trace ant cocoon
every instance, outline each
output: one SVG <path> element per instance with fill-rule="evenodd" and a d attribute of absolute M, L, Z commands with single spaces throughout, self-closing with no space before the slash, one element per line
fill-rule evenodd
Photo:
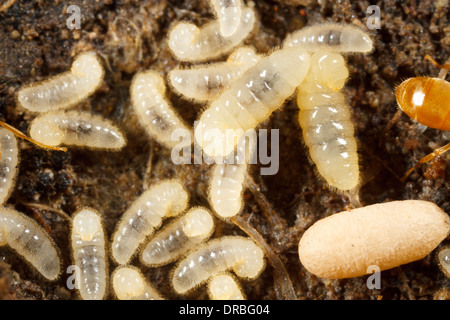
<path fill-rule="evenodd" d="M 221 273 L 223 274 L 218 274 L 211 277 L 208 284 L 208 293 L 211 300 L 246 300 L 241 287 L 238 283 L 237 279 L 228 273 Z"/>
<path fill-rule="evenodd" d="M 0 204 L 4 204 L 9 196 L 12 190 L 17 170 L 18 160 L 19 162 L 18 153 L 18 148 L 17 141 L 13 133 L 6 129 L 1 128 L 0 131 L 0 172 L 1 176 L 0 183 Z"/>
<path fill-rule="evenodd" d="M 164 299 L 157 290 L 152 287 L 145 279 L 144 277 L 138 269 L 134 267 L 126 266 L 128 267 L 120 267 L 115 270 L 112 276 L 112 285 L 115 293 L 118 299 L 123 300 L 164 300 Z"/>
<path fill-rule="evenodd" d="M 210 0 L 212 6 L 216 14 L 219 23 L 220 29 L 220 33 L 225 37 L 229 37 L 236 33 L 241 22 L 241 18 L 243 5 L 242 0 Z"/>

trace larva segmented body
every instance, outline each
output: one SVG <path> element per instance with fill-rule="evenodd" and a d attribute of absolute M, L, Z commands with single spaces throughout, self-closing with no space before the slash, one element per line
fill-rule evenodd
<path fill-rule="evenodd" d="M 188 213 L 172 222 L 161 231 L 156 234 L 145 247 L 142 252 L 142 262 L 147 265 L 154 266 L 164 265 L 173 261 L 189 250 L 200 243 L 204 242 L 213 233 L 214 224 L 213 219 L 209 211 L 201 207 L 189 209 Z"/>
<path fill-rule="evenodd" d="M 438 263 L 442 271 L 446 276 L 450 278 L 450 246 L 446 246 L 439 250 L 437 256 Z"/>
<path fill-rule="evenodd" d="M 105 246 L 105 237 L 100 216 L 96 211 L 90 208 L 85 208 L 80 211 L 74 216 L 72 228 L 71 239 L 74 263 L 79 268 L 80 274 L 80 283 L 78 284 L 81 297 L 85 300 L 102 300 L 105 296 L 107 284 L 107 268 Z"/>
<path fill-rule="evenodd" d="M 253 48 L 247 47 L 240 47 L 230 55 L 226 62 L 219 63 L 208 66 L 195 66 L 188 69 L 174 69 L 169 72 L 168 77 L 173 88 L 179 93 L 189 98 L 199 101 L 208 101 L 212 100 L 229 87 L 235 80 L 239 79 L 246 70 L 254 65 L 259 61 L 260 57 Z"/>
<path fill-rule="evenodd" d="M 80 102 L 89 96 L 98 88 L 102 81 L 104 74 L 103 68 L 98 58 L 94 52 L 86 52 L 78 55 L 75 59 L 72 65 L 71 70 L 39 83 L 22 89 L 18 93 L 18 102 L 25 108 L 33 112 L 46 112 L 70 107 Z"/>
<path fill-rule="evenodd" d="M 18 150 L 17 141 L 13 133 L 6 129 L 1 128 L 0 131 L 0 194 L 0 204 L 5 203 L 11 191 L 16 173 L 16 169 L 18 162 Z"/>
<path fill-rule="evenodd" d="M 179 145 L 178 141 L 172 141 L 171 137 L 174 130 L 178 129 L 183 130 L 183 133 L 191 135 L 190 139 L 184 139 L 181 141 L 192 141 L 192 131 L 179 116 L 164 96 L 166 88 L 163 78 L 157 73 L 153 71 L 145 71 L 137 74 L 134 78 L 130 89 L 133 107 L 138 117 L 140 122 L 145 128 L 149 135 L 161 143 L 170 148 Z"/>
<path fill-rule="evenodd" d="M 212 6 L 217 16 L 220 27 L 220 31 L 223 36 L 226 37 L 232 36 L 237 30 L 239 26 L 241 18 L 243 5 L 241 0 L 210 0 Z"/>
<path fill-rule="evenodd" d="M 155 289 L 148 283 L 140 272 L 134 267 L 118 267 L 114 272 L 112 276 L 112 284 L 116 295 L 118 299 L 123 300 L 164 300 L 160 293 Z"/>
<path fill-rule="evenodd" d="M 218 273 L 231 269 L 235 272 L 237 276 L 244 278 L 254 279 L 260 274 L 265 266 L 264 255 L 263 251 L 253 241 L 248 238 L 237 236 L 228 236 L 214 239 L 203 245 L 180 262 L 174 271 L 172 282 L 174 290 L 179 294 L 183 294 L 208 280 L 212 276 Z"/>
<path fill-rule="evenodd" d="M 212 276 L 210 280 L 208 285 L 208 289 L 209 295 L 211 300 L 245 300 L 245 295 L 244 297 L 243 291 L 238 282 L 231 274 L 227 273 L 223 273 Z"/>
<path fill-rule="evenodd" d="M 219 22 L 215 21 L 208 23 L 200 29 L 193 24 L 182 22 L 177 24 L 169 33 L 168 45 L 172 52 L 178 60 L 195 62 L 204 61 L 209 59 L 216 58 L 228 52 L 243 41 L 253 29 L 255 22 L 255 14 L 253 9 L 247 7 L 242 9 L 241 19 L 237 30 L 231 37 L 224 37 L 220 32 Z"/>
<path fill-rule="evenodd" d="M 118 225 L 115 233 L 113 237 L 112 248 L 112 254 L 117 263 L 122 264 L 127 264 L 145 238 L 153 233 L 155 228 L 160 226 L 163 218 L 175 216 L 183 212 L 186 208 L 188 204 L 188 195 L 181 183 L 175 180 L 169 180 L 160 183 L 152 187 L 141 195 L 124 214 Z"/>
<path fill-rule="evenodd" d="M 20 212 L 10 209 L 0 208 L 0 245 L 5 245 L 7 244 L 26 260 L 48 280 L 56 280 L 60 272 L 60 259 L 56 248 L 48 234 L 34 221 Z"/>
<path fill-rule="evenodd" d="M 50 146 L 57 146 L 62 144 L 104 149 L 120 149 L 124 147 L 126 143 L 125 138 L 119 129 L 109 122 L 101 117 L 82 112 L 71 111 L 67 112 L 63 111 L 53 111 L 41 115 L 34 119 L 29 130 L 30 136 L 37 141 Z"/>

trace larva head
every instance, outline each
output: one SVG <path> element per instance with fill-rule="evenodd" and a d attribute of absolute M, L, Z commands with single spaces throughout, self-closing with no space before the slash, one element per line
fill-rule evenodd
<path fill-rule="evenodd" d="M 256 53 L 254 48 L 253 47 L 245 46 L 246 47 L 241 47 L 237 49 L 228 57 L 227 62 L 230 63 L 240 65 L 245 65 L 252 66 L 256 64 L 260 59 L 260 56 Z"/>
<path fill-rule="evenodd" d="M 145 87 L 145 90 L 154 95 L 159 96 L 163 96 L 166 90 L 166 86 L 164 80 L 159 73 L 151 70 L 140 72 L 134 76 L 131 87 L 131 96 L 134 96 L 133 92 L 138 92 L 140 88 Z"/>
<path fill-rule="evenodd" d="M 126 267 L 121 267 L 116 269 L 113 275 L 112 280 L 113 288 L 115 293 L 120 300 L 129 300 L 139 296 L 144 292 L 145 287 L 145 283 L 143 278 L 141 274 L 136 270 L 132 268 Z"/>
<path fill-rule="evenodd" d="M 193 237 L 202 236 L 206 237 L 211 234 L 214 227 L 214 222 L 212 216 L 207 209 L 200 208 L 194 208 L 189 211 L 186 215 L 183 220 L 183 230 L 185 234 L 189 237 Z"/>
<path fill-rule="evenodd" d="M 191 48 L 192 44 L 200 31 L 194 24 L 190 23 L 181 22 L 176 25 L 169 33 L 168 44 L 173 53 L 177 58 L 182 60 L 189 59 L 189 55 L 191 52 Z"/>
<path fill-rule="evenodd" d="M 91 241 L 96 234 L 101 230 L 102 226 L 100 218 L 95 212 L 90 209 L 84 209 L 75 215 L 73 222 L 73 232 L 79 235 L 83 241 Z"/>
<path fill-rule="evenodd" d="M 246 253 L 245 258 L 238 262 L 234 265 L 233 270 L 236 274 L 238 276 L 242 278 L 255 279 L 263 270 L 265 266 L 264 253 L 262 249 L 258 246 L 251 240 L 243 237 L 236 241 L 235 245 L 238 247 L 235 249 Z"/>
<path fill-rule="evenodd" d="M 373 51 L 373 42 L 369 35 L 358 28 L 350 25 L 348 26 L 342 26 L 341 37 L 342 47 L 341 52 L 358 52 L 367 53 Z"/>
<path fill-rule="evenodd" d="M 212 300 L 244 300 L 245 298 L 241 288 L 238 283 L 236 279 L 228 273 L 219 274 L 212 277 L 209 282 L 208 287 L 209 295 Z"/>
<path fill-rule="evenodd" d="M 311 69 L 314 74 L 319 81 L 324 83 L 326 86 L 335 91 L 338 91 L 342 89 L 349 75 L 345 60 L 340 54 L 336 53 L 322 51 L 318 51 L 312 55 L 311 60 Z"/>
<path fill-rule="evenodd" d="M 47 120 L 44 115 L 38 117 L 34 119 L 30 126 L 29 133 L 31 138 L 41 143 L 45 144 L 49 146 L 57 146 L 61 144 L 63 140 L 65 135 L 63 131 L 59 128 L 58 124 L 51 120 Z"/>
<path fill-rule="evenodd" d="M 75 75 L 83 77 L 88 77 L 92 79 L 97 79 L 102 80 L 104 73 L 103 67 L 100 61 L 95 52 L 89 51 L 90 52 L 85 52 L 78 55 L 75 59 L 73 63 L 71 68 L 71 72 Z"/>
<path fill-rule="evenodd" d="M 450 278 L 450 246 L 446 246 L 439 250 L 437 256 L 438 263 L 440 268 L 445 275 Z"/>

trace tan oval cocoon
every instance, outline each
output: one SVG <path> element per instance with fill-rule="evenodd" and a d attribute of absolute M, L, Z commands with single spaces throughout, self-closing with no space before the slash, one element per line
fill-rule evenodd
<path fill-rule="evenodd" d="M 375 265 L 379 267 L 381 271 L 393 268 L 414 261 L 422 259 L 438 246 L 441 241 L 450 233 L 450 217 L 434 203 L 420 200 L 405 200 L 372 205 L 365 207 L 338 213 L 318 221 L 305 232 L 299 243 L 299 255 L 301 263 L 310 272 L 321 278 L 336 279 L 355 277 L 361 276 L 373 272 L 367 267 Z"/>

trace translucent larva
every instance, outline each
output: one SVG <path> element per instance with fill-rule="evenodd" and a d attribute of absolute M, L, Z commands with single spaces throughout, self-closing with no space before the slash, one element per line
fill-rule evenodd
<path fill-rule="evenodd" d="M 48 234 L 33 220 L 21 213 L 11 209 L 0 208 L 0 245 L 8 245 L 26 260 L 48 280 L 56 280 L 60 272 L 60 259 L 55 246 Z"/>
<path fill-rule="evenodd" d="M 145 128 L 149 135 L 167 147 L 172 148 L 176 145 L 183 147 L 185 145 L 179 145 L 178 141 L 172 141 L 172 133 L 177 129 L 183 130 L 182 133 L 190 135 L 189 139 L 182 139 L 182 141 L 192 141 L 192 131 L 184 122 L 176 112 L 168 100 L 164 98 L 166 87 L 163 78 L 157 73 L 153 71 L 146 71 L 137 74 L 134 78 L 130 90 L 131 92 L 132 104 L 140 122 Z"/>
<path fill-rule="evenodd" d="M 442 271 L 446 276 L 450 278 L 450 246 L 446 246 L 439 250 L 437 257 L 438 263 Z"/>
<path fill-rule="evenodd" d="M 260 57 L 253 48 L 247 47 L 241 47 L 230 55 L 226 62 L 219 63 L 207 66 L 195 66 L 188 69 L 174 69 L 169 72 L 168 77 L 173 88 L 179 93 L 189 98 L 199 101 L 210 101 L 217 97 L 222 92 L 228 88 L 235 80 L 239 79 L 246 70 L 254 65 L 259 61 Z"/>
<path fill-rule="evenodd" d="M 136 199 L 129 209 L 125 212 L 117 227 L 115 234 L 113 235 L 112 250 L 112 254 L 117 263 L 122 264 L 127 264 L 138 248 L 144 241 L 146 237 L 152 234 L 156 228 L 160 226 L 163 218 L 176 216 L 181 213 L 187 208 L 188 202 L 188 194 L 180 182 L 173 180 L 168 180 L 153 186 Z"/>
<path fill-rule="evenodd" d="M 0 204 L 5 203 L 11 191 L 14 181 L 16 173 L 16 169 L 18 162 L 18 150 L 17 141 L 13 133 L 6 129 L 1 128 L 0 131 Z"/>
<path fill-rule="evenodd" d="M 209 282 L 208 287 L 208 292 L 211 300 L 245 300 L 245 295 L 244 297 L 243 291 L 238 282 L 231 274 L 227 273 L 222 273 L 224 274 L 219 274 L 212 276 Z"/>
<path fill-rule="evenodd" d="M 239 26 L 241 20 L 242 10 L 243 5 L 241 0 L 212 0 L 210 1 L 218 19 L 221 34 L 225 37 L 232 36 L 237 30 Z"/>
<path fill-rule="evenodd" d="M 372 51 L 373 47 L 373 44 L 370 36 L 355 26 L 335 24 L 326 24 L 324 25 L 320 25 L 307 27 L 294 32 L 287 36 L 283 45 L 285 47 L 301 47 L 309 51 L 326 50 L 332 52 L 361 52 L 366 53 Z"/>
<path fill-rule="evenodd" d="M 106 261 L 107 257 L 105 250 L 105 237 L 100 215 L 94 209 L 86 208 L 80 211 L 74 216 L 72 228 L 71 239 L 74 263 L 79 269 L 79 275 L 80 283 L 78 283 L 80 295 L 85 300 L 102 300 L 105 296 L 107 285 L 107 265 Z"/>
<path fill-rule="evenodd" d="M 31 124 L 29 132 L 31 137 L 39 142 L 52 146 L 57 146 L 62 144 L 104 149 L 120 149 L 124 147 L 126 142 L 125 138 L 119 129 L 108 121 L 101 117 L 92 115 L 88 113 L 72 111 L 67 112 L 63 111 L 53 111 L 41 115 L 35 118 Z"/>
<path fill-rule="evenodd" d="M 178 23 L 169 33 L 168 45 L 177 59 L 183 61 L 204 61 L 210 59 L 216 58 L 230 51 L 244 40 L 253 29 L 255 22 L 255 14 L 253 9 L 247 7 L 242 9 L 241 19 L 237 31 L 231 36 L 225 37 L 221 34 L 218 20 L 207 24 L 200 29 L 193 24 L 184 22 Z"/>
<path fill-rule="evenodd" d="M 203 149 L 205 155 L 220 160 L 230 154 L 235 148 L 238 141 L 244 134 L 246 130 L 255 128 L 261 122 L 267 119 L 271 113 L 282 105 L 286 98 L 293 94 L 296 88 L 303 80 L 310 66 L 310 54 L 299 48 L 288 48 L 273 52 L 272 54 L 260 60 L 257 64 L 246 71 L 243 76 L 224 92 L 202 113 L 194 131 L 195 142 Z"/>
<path fill-rule="evenodd" d="M 46 112 L 61 109 L 68 108 L 80 102 L 89 96 L 98 88 L 102 81 L 104 75 L 104 71 L 102 65 L 94 52 L 86 52 L 78 55 L 75 59 L 72 65 L 71 70 L 39 83 L 30 86 L 20 90 L 17 97 L 20 105 L 29 110 L 35 112 Z"/>
<path fill-rule="evenodd" d="M 114 291 L 118 299 L 123 300 L 164 300 L 160 293 L 149 284 L 145 279 L 141 273 L 136 268 L 132 267 L 118 267 L 114 272 L 112 276 L 112 283 Z"/>
<path fill-rule="evenodd" d="M 357 148 L 357 143 L 354 137 L 354 126 L 351 120 L 351 112 L 345 101 L 343 94 L 339 91 L 344 85 L 349 73 L 342 55 L 320 51 L 313 54 L 311 58 L 311 67 L 303 83 L 299 86 L 298 91 L 297 103 L 300 109 L 299 114 L 299 123 L 303 130 L 303 138 L 309 149 L 311 159 L 316 165 L 318 171 L 329 185 L 340 190 L 350 190 L 356 188 L 359 182 L 359 168 Z"/>
<path fill-rule="evenodd" d="M 174 290 L 179 294 L 183 294 L 207 281 L 210 277 L 218 273 L 231 269 L 236 273 L 236 275 L 243 278 L 254 279 L 260 274 L 265 266 L 264 255 L 263 251 L 253 241 L 248 238 L 237 236 L 228 236 L 214 239 L 203 245 L 183 259 L 176 268 L 173 275 L 172 282 Z"/>

